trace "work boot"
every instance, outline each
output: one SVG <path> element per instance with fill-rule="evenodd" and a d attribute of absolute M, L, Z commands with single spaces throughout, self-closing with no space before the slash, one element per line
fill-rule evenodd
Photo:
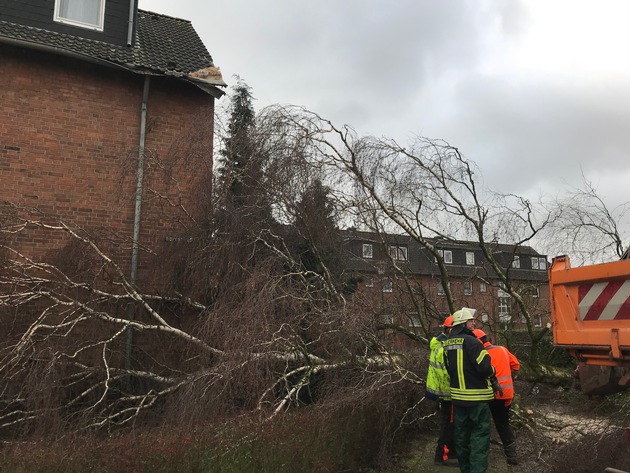
<path fill-rule="evenodd" d="M 504 451 L 507 459 L 507 463 L 510 465 L 516 465 L 519 463 L 514 443 L 512 443 L 504 448 Z"/>
<path fill-rule="evenodd" d="M 450 458 L 443 462 L 444 467 L 445 466 L 452 467 L 459 467 L 459 462 L 457 458 Z"/>

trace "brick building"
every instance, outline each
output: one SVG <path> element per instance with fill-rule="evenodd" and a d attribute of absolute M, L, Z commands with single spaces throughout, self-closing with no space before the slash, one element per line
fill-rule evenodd
<path fill-rule="evenodd" d="M 398 323 L 419 334 L 435 330 L 449 312 L 443 284 L 436 259 L 430 251 L 408 236 L 404 235 L 387 235 L 349 230 L 344 234 L 348 269 L 363 279 L 354 297 L 383 322 Z M 478 320 L 482 321 L 484 330 L 495 332 L 508 329 L 523 330 L 525 322 L 512 298 L 502 289 L 502 284 L 484 257 L 478 243 L 467 241 L 449 241 L 431 238 L 431 242 L 441 252 L 447 270 L 450 287 L 456 307 L 469 307 L 477 309 Z M 532 314 L 534 327 L 540 328 L 550 321 L 547 258 L 528 246 L 516 247 L 504 244 L 491 244 L 490 249 L 501 267 L 505 269 L 512 284 L 522 296 Z"/>
<path fill-rule="evenodd" d="M 141 280 L 150 267 L 149 252 L 137 252 L 140 247 L 154 250 L 181 237 L 201 214 L 211 181 L 214 104 L 225 84 L 211 57 L 189 21 L 137 9 L 137 0 L 3 0 L 0 4 L 0 175 L 0 202 L 7 208 L 38 218 L 56 218 L 93 235 L 115 235 L 120 256 L 132 278 Z M 45 258 L 68 242 L 21 232 L 14 244 L 31 256 Z"/>

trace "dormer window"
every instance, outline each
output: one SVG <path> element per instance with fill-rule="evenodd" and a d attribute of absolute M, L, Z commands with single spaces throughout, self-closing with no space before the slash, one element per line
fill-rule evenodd
<path fill-rule="evenodd" d="M 62 23 L 103 32 L 105 6 L 105 0 L 55 0 L 55 4 L 54 21 Z"/>

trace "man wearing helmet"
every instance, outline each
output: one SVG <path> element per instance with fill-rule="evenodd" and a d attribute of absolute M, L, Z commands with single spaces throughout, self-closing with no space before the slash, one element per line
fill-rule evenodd
<path fill-rule="evenodd" d="M 453 326 L 448 338 L 444 343 L 445 361 L 450 378 L 451 395 L 454 411 L 455 442 L 461 473 L 482 473 L 487 470 L 490 441 L 491 416 L 488 402 L 494 399 L 493 388 L 489 379 L 494 377 L 495 372 L 489 355 L 473 334 L 475 309 L 463 308 L 453 313 Z"/>
<path fill-rule="evenodd" d="M 444 363 L 444 353 L 443 344 L 452 328 L 453 318 L 449 315 L 441 326 L 443 330 L 440 334 L 432 338 L 429 346 L 430 350 L 429 365 L 426 380 L 425 398 L 439 402 L 440 424 L 440 431 L 436 446 L 434 463 L 449 466 L 456 466 L 458 463 L 456 459 L 456 451 L 454 443 L 454 433 L 453 414 L 450 390 L 450 379 Z"/>

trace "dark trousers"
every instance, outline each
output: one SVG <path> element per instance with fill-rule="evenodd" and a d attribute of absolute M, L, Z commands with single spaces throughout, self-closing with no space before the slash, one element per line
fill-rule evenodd
<path fill-rule="evenodd" d="M 451 459 L 457 458 L 456 450 L 454 442 L 454 430 L 453 407 L 451 401 L 440 401 L 439 405 L 440 425 L 440 430 L 435 453 L 435 461 L 443 461 L 444 449 L 445 444 L 448 449 L 448 458 Z"/>
<path fill-rule="evenodd" d="M 487 471 L 489 450 L 490 446 L 490 438 L 491 416 L 488 402 L 477 402 L 470 406 L 465 406 L 454 405 L 455 439 L 460 469 L 461 473 L 483 473 Z"/>
<path fill-rule="evenodd" d="M 510 414 L 510 406 L 505 405 L 506 401 L 496 399 L 490 402 L 490 410 L 496 428 L 504 448 L 505 453 L 509 456 L 509 451 L 514 449 L 515 435 L 513 430 L 511 427 L 509 418 Z"/>

